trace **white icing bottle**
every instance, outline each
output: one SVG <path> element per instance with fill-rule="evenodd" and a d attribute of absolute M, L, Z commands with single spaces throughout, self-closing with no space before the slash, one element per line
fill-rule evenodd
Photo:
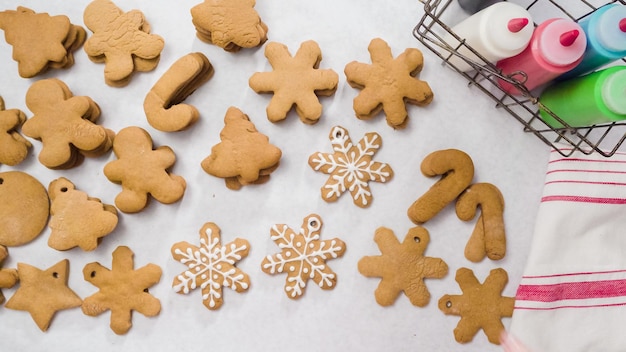
<path fill-rule="evenodd" d="M 469 50 L 466 46 L 469 46 L 491 63 L 494 63 L 502 59 L 514 56 L 523 51 L 529 43 L 534 27 L 531 15 L 527 10 L 519 5 L 509 2 L 498 2 L 474 14 L 451 28 L 452 32 L 465 41 L 465 45 L 460 45 L 461 43 L 448 32 L 442 39 L 460 54 L 482 66 L 485 62 Z M 446 57 L 450 55 L 448 62 L 462 71 L 468 71 L 474 69 L 467 61 L 460 57 L 446 51 L 441 53 Z"/>

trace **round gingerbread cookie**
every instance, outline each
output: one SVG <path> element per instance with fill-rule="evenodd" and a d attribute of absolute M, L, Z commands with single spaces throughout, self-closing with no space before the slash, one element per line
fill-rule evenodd
<path fill-rule="evenodd" d="M 17 246 L 25 244 L 36 238 L 46 226 L 49 215 L 49 198 L 46 189 L 37 179 L 26 173 L 19 171 L 0 172 L 0 223 L 0 245 L 9 246 Z"/>

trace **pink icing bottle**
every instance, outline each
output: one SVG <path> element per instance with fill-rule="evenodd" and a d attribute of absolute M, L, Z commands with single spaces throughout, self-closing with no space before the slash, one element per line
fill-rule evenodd
<path fill-rule="evenodd" d="M 524 84 L 529 91 L 551 81 L 562 74 L 575 68 L 581 61 L 586 48 L 586 37 L 582 28 L 575 22 L 569 19 L 561 18 L 554 18 L 545 21 L 536 27 L 526 49 L 516 56 L 499 61 L 496 65 L 505 76 L 510 76 L 520 81 L 524 81 L 524 76 L 516 72 L 525 72 L 526 78 Z M 515 86 L 500 78 L 499 83 L 501 88 L 511 94 L 522 94 Z"/>

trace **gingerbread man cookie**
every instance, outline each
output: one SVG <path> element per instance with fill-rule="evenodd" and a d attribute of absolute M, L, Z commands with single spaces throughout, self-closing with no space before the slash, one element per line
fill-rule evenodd
<path fill-rule="evenodd" d="M 65 259 L 45 270 L 42 270 L 30 265 L 22 263 L 18 263 L 18 271 L 20 284 L 18 289 L 15 293 L 7 302 L 5 307 L 11 309 L 28 311 L 39 328 L 43 331 L 47 330 L 53 318 L 57 311 L 68 309 L 80 306 L 82 302 L 81 298 L 67 286 L 69 274 L 69 261 Z"/>
<path fill-rule="evenodd" d="M 51 232 L 48 242 L 49 247 L 59 250 L 67 250 L 71 248 L 78 247 L 85 251 L 94 250 L 98 245 L 101 238 L 111 233 L 115 228 L 118 222 L 117 211 L 113 206 L 102 203 L 99 199 L 90 197 L 84 192 L 77 190 L 72 182 L 62 176 L 50 183 L 48 192 L 52 202 L 50 211 L 51 217 L 49 225 Z"/>
<path fill-rule="evenodd" d="M 426 82 L 416 79 L 415 77 L 423 68 L 423 55 L 418 49 L 412 48 L 407 49 L 394 60 L 390 46 L 383 40 L 379 38 L 374 38 L 368 48 L 372 61 L 371 65 L 354 61 L 347 64 L 344 71 L 348 82 L 353 88 L 362 89 L 353 102 L 353 107 L 357 117 L 361 119 L 369 119 L 377 115 L 382 109 L 385 113 L 388 125 L 394 128 L 406 128 L 408 114 L 406 107 L 406 102 L 420 106 L 428 105 L 433 100 L 433 93 Z"/>
<path fill-rule="evenodd" d="M 212 147 L 211 154 L 202 161 L 201 165 L 204 171 L 213 176 L 224 178 L 228 188 L 236 190 L 245 185 L 263 183 L 269 180 L 270 173 L 277 168 L 282 154 L 279 148 L 269 143 L 269 138 L 259 132 L 246 114 L 234 107 L 230 107 L 227 111 L 224 121 L 225 125 L 220 134 L 221 142 Z"/>
<path fill-rule="evenodd" d="M 99 106 L 90 98 L 85 96 L 74 96 L 65 83 L 57 79 L 52 78 L 40 80 L 32 84 L 26 94 L 26 105 L 35 114 L 23 124 L 22 130 L 25 135 L 40 140 L 43 145 L 38 158 L 43 165 L 52 169 L 62 169 L 74 167 L 80 160 L 79 156 L 97 157 L 111 149 L 114 132 L 95 123 L 100 114 Z"/>
<path fill-rule="evenodd" d="M 18 273 L 16 269 L 11 269 L 1 268 L 4 261 L 8 256 L 8 249 L 4 246 L 0 245 L 0 289 L 6 288 L 10 288 L 14 286 L 18 282 L 19 278 Z M 5 298 L 1 290 L 0 291 L 0 304 L 4 303 Z"/>
<path fill-rule="evenodd" d="M 358 269 L 361 274 L 367 277 L 380 277 L 381 280 L 375 292 L 376 302 L 382 306 L 388 306 L 394 303 L 402 291 L 414 306 L 423 307 L 430 301 L 430 294 L 423 280 L 434 278 L 441 279 L 448 273 L 448 266 L 442 259 L 423 256 L 430 241 L 430 235 L 426 229 L 418 226 L 410 229 L 401 244 L 391 230 L 384 227 L 377 228 L 374 239 L 381 252 L 381 256 L 367 256 L 358 261 Z"/>
<path fill-rule="evenodd" d="M 26 120 L 26 116 L 21 110 L 15 109 L 6 110 L 5 107 L 4 100 L 0 96 L 0 164 L 4 164 L 12 166 L 17 165 L 25 159 L 32 144 L 21 135 L 18 130 Z"/>
<path fill-rule="evenodd" d="M 153 141 L 148 132 L 139 127 L 131 126 L 120 130 L 114 141 L 113 149 L 117 159 L 106 164 L 104 168 L 104 174 L 112 182 L 121 184 L 123 190 L 115 197 L 115 204 L 120 211 L 127 213 L 137 213 L 146 207 L 149 195 L 161 203 L 168 204 L 174 203 L 181 199 L 186 188 L 186 182 L 181 176 L 170 174 L 168 170 L 175 163 L 176 157 L 172 149 L 166 145 L 153 149 Z"/>
<path fill-rule="evenodd" d="M 105 62 L 104 76 L 106 84 L 116 87 L 124 86 L 129 83 L 132 75 L 135 71 L 151 71 L 157 66 L 164 43 L 163 37 L 150 33 L 150 28 L 142 12 L 135 10 L 124 12 L 109 0 L 93 0 L 85 9 L 83 16 L 86 27 L 94 33 L 85 43 L 84 50 L 93 62 Z"/>
<path fill-rule="evenodd" d="M 508 276 L 505 270 L 500 268 L 492 270 L 482 285 L 469 268 L 461 268 L 457 270 L 455 279 L 462 290 L 462 295 L 445 295 L 439 299 L 439 309 L 447 315 L 462 316 L 454 331 L 456 341 L 463 343 L 470 342 L 481 328 L 492 344 L 500 344 L 500 335 L 505 330 L 500 318 L 512 316 L 515 301 L 513 297 L 502 296 L 502 292 L 508 281 Z"/>
<path fill-rule="evenodd" d="M 268 119 L 272 122 L 277 122 L 285 119 L 289 111 L 294 107 L 301 120 L 308 124 L 317 123 L 322 113 L 322 106 L 317 96 L 329 96 L 335 93 L 338 82 L 338 74 L 331 69 L 318 69 L 322 56 L 320 48 L 315 41 L 310 40 L 303 42 L 293 58 L 289 52 L 287 46 L 274 42 L 268 43 L 265 48 L 265 55 L 273 68 L 273 72 L 258 72 L 252 75 L 249 81 L 249 86 L 257 93 L 274 93 L 266 110 Z"/>
<path fill-rule="evenodd" d="M 388 164 L 373 161 L 372 157 L 381 146 L 382 142 L 380 135 L 374 132 L 367 133 L 357 144 L 353 145 L 347 130 L 340 126 L 336 126 L 331 129 L 329 137 L 335 153 L 327 153 L 317 152 L 311 155 L 308 162 L 313 169 L 330 175 L 325 185 L 321 188 L 322 198 L 328 202 L 335 202 L 346 190 L 351 193 L 354 204 L 363 208 L 368 207 L 371 203 L 373 198 L 369 185 L 369 181 L 388 182 L 393 176 L 393 171 Z"/>
<path fill-rule="evenodd" d="M 132 325 L 132 311 L 136 311 L 148 317 L 153 317 L 160 313 L 161 306 L 160 301 L 149 293 L 148 289 L 160 281 L 162 271 L 160 267 L 154 264 L 149 264 L 138 269 L 134 269 L 133 253 L 127 246 L 118 246 L 113 253 L 112 266 L 110 270 L 96 262 L 87 264 L 83 269 L 84 279 L 100 289 L 99 291 L 84 300 L 81 307 L 84 314 L 91 316 L 97 316 L 108 310 L 111 310 L 110 326 L 117 335 L 126 334 Z"/>
<path fill-rule="evenodd" d="M 296 232 L 284 224 L 278 224 L 273 226 L 270 231 L 271 239 L 280 247 L 282 252 L 266 256 L 261 265 L 262 271 L 268 274 L 286 273 L 287 277 L 285 283 L 284 290 L 288 297 L 292 299 L 300 298 L 304 293 L 308 280 L 312 279 L 321 289 L 328 290 L 334 288 L 336 284 L 337 276 L 326 263 L 327 260 L 341 257 L 346 249 L 345 243 L 337 238 L 329 240 L 320 240 L 322 221 L 318 214 L 311 214 L 305 218 L 299 233 Z"/>
<path fill-rule="evenodd" d="M 208 43 L 217 45 L 227 51 L 232 52 L 238 51 L 242 48 L 252 48 L 262 45 L 267 39 L 268 26 L 262 22 L 260 17 L 254 8 L 255 4 L 255 0 L 205 0 L 204 2 L 195 6 L 191 9 L 192 21 L 196 29 L 198 38 Z"/>
<path fill-rule="evenodd" d="M 211 310 L 219 309 L 224 302 L 222 286 L 231 288 L 237 292 L 246 291 L 250 285 L 250 277 L 244 272 L 235 266 L 237 262 L 246 257 L 251 249 L 248 240 L 237 238 L 223 246 L 221 242 L 220 229 L 216 224 L 210 222 L 205 224 L 200 231 L 200 248 L 187 242 L 178 242 L 172 246 L 171 252 L 174 259 L 188 266 L 188 270 L 175 277 L 172 284 L 175 292 L 186 294 L 197 287 L 201 289 L 204 306 Z"/>

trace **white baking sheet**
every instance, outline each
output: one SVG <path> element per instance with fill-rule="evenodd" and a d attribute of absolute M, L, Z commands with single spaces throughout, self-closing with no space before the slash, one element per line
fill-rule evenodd
<path fill-rule="evenodd" d="M 56 77 L 66 82 L 75 95 L 90 95 L 103 109 L 99 123 L 116 131 L 131 125 L 143 127 L 153 136 L 155 146 L 169 145 L 178 157 L 172 172 L 185 177 L 188 186 L 183 200 L 168 206 L 154 201 L 140 214 L 120 214 L 120 224 L 93 253 L 76 248 L 62 253 L 47 246 L 49 229 L 28 245 L 12 248 L 4 267 L 13 268 L 21 261 L 44 269 L 67 257 L 70 261 L 69 286 L 83 299 L 98 290 L 82 278 L 83 265 L 96 261 L 110 268 L 112 251 L 119 245 L 128 245 L 135 253 L 135 268 L 154 262 L 163 269 L 162 280 L 149 291 L 163 303 L 160 315 L 151 319 L 135 312 L 131 330 L 121 337 L 109 329 L 109 312 L 95 318 L 84 315 L 79 308 L 57 312 L 47 333 L 41 332 L 26 312 L 0 308 L 0 350 L 60 350 L 123 351 L 205 349 L 217 351 L 286 350 L 317 351 L 498 351 L 500 347 L 490 344 L 481 331 L 470 344 L 459 345 L 452 334 L 459 317 L 442 315 L 436 301 L 446 293 L 461 294 L 453 276 L 459 267 L 470 267 L 482 282 L 491 268 L 504 267 L 511 278 L 504 295 L 513 296 L 525 263 L 542 187 L 549 148 L 535 137 L 523 132 L 520 124 L 446 67 L 411 35 L 423 11 L 422 4 L 414 0 L 367 2 L 352 0 L 295 1 L 291 0 L 258 0 L 256 9 L 269 28 L 268 39 L 286 44 L 294 54 L 303 40 L 317 40 L 324 55 L 320 68 L 331 68 L 339 74 L 339 87 L 334 96 L 321 99 L 325 109 L 319 123 L 312 126 L 301 123 L 293 111 L 283 123 L 271 124 L 264 113 L 271 95 L 256 95 L 247 84 L 253 72 L 271 70 L 261 48 L 231 53 L 197 40 L 189 11 L 199 0 L 162 1 L 128 0 L 115 2 L 124 10 L 141 9 L 151 24 L 152 32 L 164 37 L 166 44 L 156 71 L 136 74 L 126 88 L 107 87 L 103 79 L 103 65 L 91 62 L 81 48 L 75 53 L 76 63 L 70 70 L 54 70 L 30 80 L 18 76 L 16 62 L 11 59 L 11 47 L 0 39 L 0 93 L 8 108 L 19 108 L 32 117 L 23 100 L 30 84 L 41 78 Z M 466 151 L 475 161 L 475 182 L 490 182 L 498 186 L 506 199 L 505 218 L 509 251 L 503 260 L 472 263 L 463 257 L 463 249 L 475 223 L 459 221 L 451 205 L 425 225 L 432 237 L 426 255 L 444 259 L 451 269 L 445 278 L 425 281 L 432 298 L 426 308 L 413 307 L 403 294 L 391 307 L 379 307 L 373 294 L 380 280 L 361 276 L 356 269 L 359 258 L 380 253 L 372 238 L 378 226 L 390 227 L 401 240 L 413 224 L 406 215 L 407 208 L 437 180 L 424 177 L 418 169 L 422 159 L 433 150 L 455 148 Z M 425 63 L 419 78 L 429 83 L 436 97 L 428 107 L 409 106 L 410 122 L 405 130 L 392 130 L 381 115 L 368 122 L 355 118 L 351 100 L 360 92 L 347 84 L 343 70 L 348 61 L 370 62 L 367 46 L 375 36 L 389 42 L 395 57 L 410 46 L 424 51 Z M 243 294 L 224 289 L 225 304 L 215 312 L 203 307 L 199 291 L 182 296 L 171 289 L 172 278 L 187 268 L 171 258 L 170 247 L 178 240 L 198 244 L 198 230 L 210 220 L 222 229 L 222 244 L 240 236 L 251 242 L 251 253 L 237 265 L 251 276 L 251 288 Z M 284 275 L 269 276 L 259 269 L 263 257 L 279 251 L 268 235 L 271 225 L 283 223 L 298 230 L 305 216 L 317 212 L 323 220 L 322 238 L 340 237 L 348 244 L 344 257 L 327 262 L 338 275 L 337 288 L 325 292 L 310 283 L 302 299 L 290 301 L 283 291 Z M 307 164 L 308 156 L 316 151 L 331 152 L 328 133 L 335 124 L 347 128 L 356 143 L 366 132 L 377 131 L 384 141 L 374 159 L 391 164 L 396 176 L 388 183 L 370 183 L 375 200 L 367 210 L 356 207 L 347 193 L 334 204 L 322 201 L 319 190 L 328 176 L 314 171 Z M 249 115 L 259 131 L 283 151 L 280 167 L 272 173 L 270 183 L 234 191 L 227 189 L 222 180 L 206 174 L 199 165 L 218 141 L 227 107 L 236 106 Z M 142 107 L 145 94 L 167 68 L 180 57 L 195 50 L 205 53 L 215 68 L 215 76 L 186 100 L 201 111 L 201 119 L 188 131 L 164 134 L 148 125 Z M 104 164 L 116 158 L 110 153 L 66 171 L 47 170 L 36 160 L 42 144 L 35 140 L 28 159 L 16 167 L 0 166 L 0 171 L 23 170 L 37 177 L 44 185 L 61 176 L 69 178 L 79 189 L 112 205 L 121 187 L 108 181 L 103 173 Z M 2 0 L 0 11 L 23 5 L 39 12 L 68 15 L 73 23 L 83 25 L 82 14 L 88 1 Z M 2 290 L 9 299 L 18 287 Z"/>

